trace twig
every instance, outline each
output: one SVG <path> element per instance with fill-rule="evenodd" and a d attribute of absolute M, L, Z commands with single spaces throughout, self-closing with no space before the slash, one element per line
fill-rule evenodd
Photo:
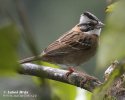
<path fill-rule="evenodd" d="M 22 64 L 21 69 L 19 71 L 20 74 L 31 75 L 35 76 L 42 77 L 58 81 L 66 83 L 80 87 L 91 92 L 97 87 L 101 85 L 101 82 L 96 78 L 85 73 L 77 72 L 72 73 L 72 74 L 67 77 L 66 78 L 66 73 L 69 71 L 60 69 L 48 67 L 46 66 L 42 66 L 30 63 L 24 63 L 26 64 Z"/>
<path fill-rule="evenodd" d="M 104 74 L 104 78 L 106 82 L 109 78 L 109 77 L 115 69 L 117 67 L 118 67 L 119 62 L 116 60 L 107 68 L 107 69 Z"/>

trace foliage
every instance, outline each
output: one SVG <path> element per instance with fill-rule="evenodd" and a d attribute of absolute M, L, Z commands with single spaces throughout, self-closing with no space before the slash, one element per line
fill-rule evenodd
<path fill-rule="evenodd" d="M 108 7 L 106 11 L 107 12 L 106 25 L 102 34 L 99 50 L 97 63 L 98 65 L 98 67 L 103 67 L 110 63 L 112 61 L 117 59 L 120 60 L 124 58 L 125 58 L 125 51 L 124 53 L 125 47 L 125 23 L 124 19 L 125 17 L 125 13 L 123 13 L 123 11 L 125 8 L 125 0 L 119 0 L 119 1 L 109 6 Z M 108 81 L 101 86 L 96 89 L 95 89 L 92 100 L 116 100 L 116 97 L 113 97 L 109 95 L 107 95 L 107 91 L 111 88 L 113 84 L 115 79 L 118 77 L 120 77 L 124 70 L 124 66 L 120 66 L 118 69 L 114 70 L 110 77 Z"/>
<path fill-rule="evenodd" d="M 1 27 L 0 28 L 0 75 L 6 74 L 7 76 L 7 74 L 10 75 L 10 73 L 15 72 L 15 71 L 17 68 L 17 58 L 16 51 L 17 47 L 18 39 L 19 32 L 17 30 L 15 25 L 13 24 L 8 24 L 6 25 L 5 25 Z"/>
<path fill-rule="evenodd" d="M 58 96 L 59 100 L 74 100 L 74 99 L 76 96 L 76 87 L 71 85 L 59 82 L 50 80 L 49 83 L 51 84 L 52 92 L 52 96 L 53 100 L 57 100 L 56 99 Z"/>
<path fill-rule="evenodd" d="M 112 12 L 108 13 L 107 16 L 106 21 L 106 25 L 102 34 L 102 36 L 100 40 L 100 45 L 98 53 L 98 57 L 97 61 L 98 67 L 103 67 L 110 63 L 111 62 L 117 59 L 119 59 L 119 60 L 125 57 L 125 51 L 124 53 L 125 47 L 125 23 L 124 19 L 125 17 L 125 13 L 123 13 L 125 8 L 125 1 L 123 0 L 121 0 L 119 1 L 112 6 L 114 6 L 116 7 L 113 7 Z"/>

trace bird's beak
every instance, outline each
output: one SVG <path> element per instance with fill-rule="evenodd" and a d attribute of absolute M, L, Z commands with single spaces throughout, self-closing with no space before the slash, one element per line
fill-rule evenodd
<path fill-rule="evenodd" d="M 105 23 L 104 25 L 101 21 L 97 24 L 99 25 L 96 25 L 96 28 L 101 28 L 105 26 Z"/>

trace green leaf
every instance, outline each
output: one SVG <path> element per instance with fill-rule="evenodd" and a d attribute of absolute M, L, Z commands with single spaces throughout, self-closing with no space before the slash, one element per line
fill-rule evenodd
<path fill-rule="evenodd" d="M 17 68 L 17 57 L 16 52 L 18 39 L 18 35 L 19 35 L 17 30 L 14 24 L 8 24 L 6 25 L 5 25 L 1 27 L 0 28 L 0 75 L 7 74 L 9 75 L 10 73 L 12 74 Z"/>
<path fill-rule="evenodd" d="M 40 65 L 52 67 L 55 68 L 59 68 L 59 66 L 48 62 L 43 61 L 39 63 L 42 64 Z"/>
<path fill-rule="evenodd" d="M 66 84 L 64 83 L 51 80 L 49 80 L 51 85 L 53 86 L 51 86 L 52 90 L 52 94 L 53 100 L 75 100 L 76 94 L 76 87 L 72 85 Z M 55 99 L 58 98 L 60 99 Z"/>
<path fill-rule="evenodd" d="M 112 69 L 114 70 L 109 74 L 108 80 L 105 81 L 104 84 L 101 85 L 94 90 L 92 96 L 93 99 L 91 100 L 117 100 L 118 98 L 118 94 L 117 96 L 118 92 L 116 89 L 114 92 L 114 88 L 118 87 L 116 88 L 118 89 L 119 87 L 119 90 L 121 85 L 117 86 L 118 84 L 122 84 L 123 83 L 119 80 L 123 75 L 125 67 L 124 65 L 119 65 L 117 64 L 119 63 L 115 62 L 114 61 L 115 65 L 112 64 L 112 67 L 116 69 Z M 115 94 L 117 95 L 112 95 Z M 111 94 L 112 93 L 114 94 Z"/>
<path fill-rule="evenodd" d="M 100 44 L 98 53 L 97 62 L 98 66 L 101 67 L 105 66 L 115 60 L 118 59 L 118 60 L 124 58 L 125 56 L 125 20 L 124 22 L 125 18 L 125 13 L 123 13 L 123 12 L 125 8 L 125 0 L 121 0 L 117 2 L 117 6 L 113 9 L 112 13 L 110 13 L 107 17 L 106 22 L 106 26 L 103 33 L 101 35 Z"/>
<path fill-rule="evenodd" d="M 85 92 L 87 100 L 92 100 L 92 93 L 87 91 L 86 90 L 86 94 Z"/>
<path fill-rule="evenodd" d="M 107 13 L 111 13 L 115 8 L 117 6 L 117 2 L 116 2 L 112 4 L 107 7 L 106 10 Z"/>

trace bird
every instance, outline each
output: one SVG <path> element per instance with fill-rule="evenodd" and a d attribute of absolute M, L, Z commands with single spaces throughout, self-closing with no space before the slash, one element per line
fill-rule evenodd
<path fill-rule="evenodd" d="M 87 61 L 95 55 L 99 44 L 99 39 L 101 31 L 101 30 L 104 25 L 95 15 L 87 11 L 86 11 L 81 14 L 79 22 L 71 29 L 67 32 L 65 33 L 61 36 L 55 41 L 52 43 L 46 48 L 43 51 L 40 55 L 32 57 L 26 58 L 22 60 L 18 61 L 21 63 L 19 64 L 22 64 L 38 60 L 40 60 L 55 64 L 64 65 L 68 67 L 70 67 L 69 69 L 69 73 L 67 74 L 71 74 L 74 70 L 70 68 L 72 67 L 70 66 L 76 67 L 74 66 L 79 66 Z"/>

